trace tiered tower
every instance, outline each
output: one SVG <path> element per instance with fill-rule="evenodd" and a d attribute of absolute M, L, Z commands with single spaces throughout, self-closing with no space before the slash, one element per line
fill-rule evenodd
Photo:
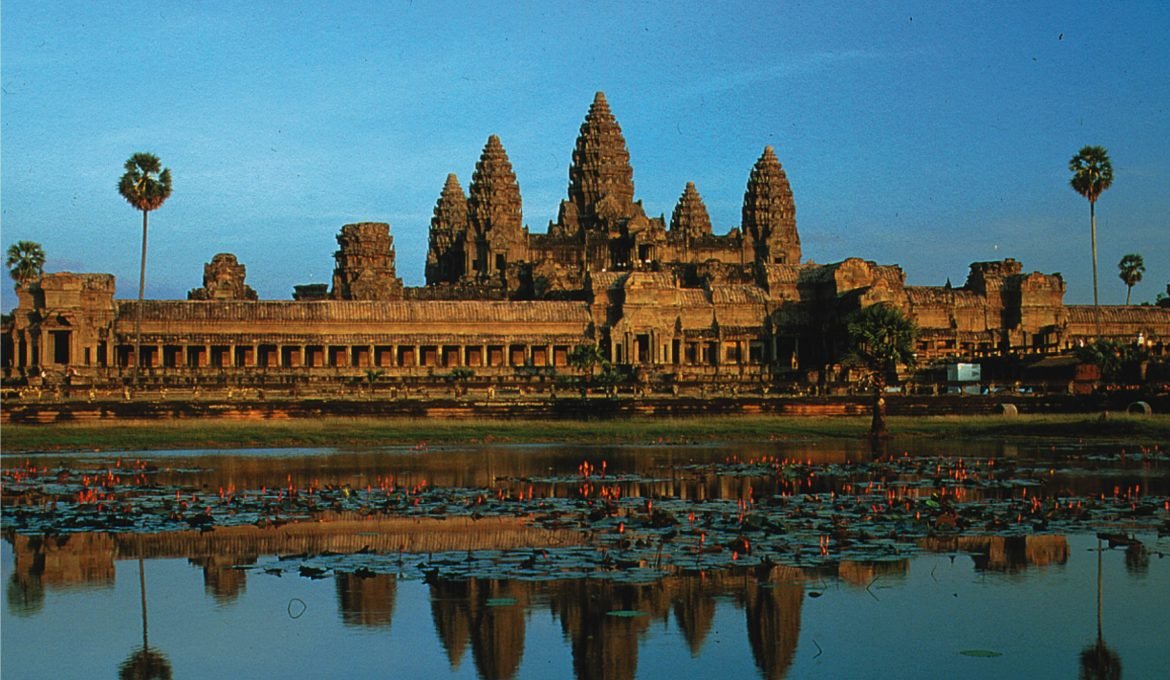
<path fill-rule="evenodd" d="M 524 257 L 525 236 L 523 227 L 520 189 L 511 164 L 498 136 L 491 134 L 476 165 L 469 190 L 467 205 L 468 223 L 467 238 L 464 249 L 467 266 L 464 271 L 465 278 L 481 279 L 494 278 L 505 273 L 509 263 L 516 262 Z"/>
<path fill-rule="evenodd" d="M 468 230 L 468 202 L 455 173 L 450 173 L 447 177 L 445 184 L 435 206 L 429 233 L 429 246 L 425 272 L 428 285 L 457 280 L 461 276 L 465 259 L 460 248 L 466 237 Z"/>
<path fill-rule="evenodd" d="M 583 123 L 573 153 L 569 173 L 568 201 L 562 203 L 559 221 L 568 233 L 574 233 L 579 230 L 614 230 L 621 219 L 635 215 L 633 172 L 625 140 L 603 92 L 597 92 Z"/>
<path fill-rule="evenodd" d="M 340 248 L 334 255 L 336 264 L 333 276 L 333 286 L 331 297 L 336 300 L 400 300 L 403 296 L 403 285 L 395 270 L 395 253 L 388 223 L 366 222 L 344 225 L 337 237 Z"/>
<path fill-rule="evenodd" d="M 712 226 L 709 214 L 702 199 L 693 182 L 688 182 L 672 214 L 669 235 L 672 241 L 687 243 L 712 234 Z"/>
<path fill-rule="evenodd" d="M 751 171 L 744 197 L 742 213 L 742 225 L 745 247 L 751 249 L 750 255 L 758 262 L 770 264 L 780 263 L 799 264 L 801 257 L 801 248 L 796 226 L 793 196 L 787 177 L 771 146 L 766 146 L 761 156 Z"/>

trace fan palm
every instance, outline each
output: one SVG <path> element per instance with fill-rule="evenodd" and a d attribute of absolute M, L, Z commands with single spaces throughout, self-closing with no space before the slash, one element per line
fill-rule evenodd
<path fill-rule="evenodd" d="M 873 409 L 870 436 L 876 440 L 888 436 L 885 420 L 884 390 L 889 376 L 896 375 L 897 364 L 913 365 L 915 359 L 914 350 L 917 328 L 913 321 L 904 315 L 902 311 L 892 305 L 881 303 L 866 307 L 854 313 L 847 326 L 851 359 L 861 364 L 870 372 L 874 391 Z"/>
<path fill-rule="evenodd" d="M 6 265 L 9 269 L 11 277 L 21 286 L 38 279 L 42 276 L 45 259 L 45 253 L 40 243 L 29 241 L 19 241 L 9 247 L 7 251 Z"/>
<path fill-rule="evenodd" d="M 1072 188 L 1087 199 L 1090 205 L 1092 262 L 1094 304 L 1096 317 L 1097 335 L 1101 335 L 1101 323 L 1098 296 L 1096 231 L 1095 222 L 1095 204 L 1102 193 L 1110 187 L 1113 179 L 1113 171 L 1107 150 L 1100 146 L 1084 146 L 1069 162 L 1069 169 L 1073 174 L 1070 184 Z"/>
<path fill-rule="evenodd" d="M 1118 265 L 1120 278 L 1127 286 L 1127 292 L 1126 305 L 1130 305 L 1130 299 L 1133 286 L 1141 281 L 1145 268 L 1143 259 L 1140 254 L 1132 253 L 1124 256 L 1120 261 Z"/>
<path fill-rule="evenodd" d="M 143 229 L 138 304 L 136 308 L 135 328 L 134 363 L 133 373 L 135 386 L 139 381 L 139 366 L 141 362 L 140 346 L 141 340 L 141 323 L 144 294 L 145 266 L 147 246 L 148 213 L 160 207 L 172 193 L 172 184 L 170 170 L 162 167 L 159 158 L 152 154 L 139 152 L 132 155 L 124 165 L 125 171 L 118 184 L 118 192 L 131 206 L 143 212 Z"/>

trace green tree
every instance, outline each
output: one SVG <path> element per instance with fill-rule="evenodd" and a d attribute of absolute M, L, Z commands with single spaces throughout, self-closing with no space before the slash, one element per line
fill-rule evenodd
<path fill-rule="evenodd" d="M 169 168 L 162 168 L 159 158 L 152 154 L 139 152 L 132 155 L 124 165 L 125 172 L 118 183 L 118 192 L 131 206 L 141 211 L 143 216 L 142 244 L 138 304 L 136 308 L 133 379 L 136 387 L 139 383 L 139 368 L 141 361 L 141 325 L 144 291 L 147 245 L 148 213 L 162 206 L 172 193 L 172 182 Z"/>
<path fill-rule="evenodd" d="M 918 330 L 913 321 L 897 308 L 889 304 L 879 303 L 859 310 L 852 315 L 847 324 L 850 360 L 864 367 L 869 372 L 874 392 L 870 436 L 875 439 L 888 437 L 885 419 L 884 389 L 891 378 L 895 379 L 898 364 L 914 365 L 914 348 Z"/>
<path fill-rule="evenodd" d="M 1140 254 L 1132 253 L 1124 256 L 1118 264 L 1120 278 L 1127 286 L 1127 292 L 1126 305 L 1130 305 L 1130 299 L 1133 286 L 1140 282 L 1145 269 L 1143 258 Z"/>
<path fill-rule="evenodd" d="M 1141 364 L 1150 358 L 1146 347 L 1138 346 L 1131 342 L 1105 339 L 1101 339 L 1078 348 L 1075 353 L 1080 361 L 1099 366 L 1102 381 L 1108 384 L 1122 384 L 1128 382 L 1141 382 Z"/>
<path fill-rule="evenodd" d="M 1095 218 L 1095 204 L 1102 193 L 1110 187 L 1113 179 L 1113 171 L 1107 150 L 1100 146 L 1084 146 L 1069 162 L 1069 170 L 1074 174 L 1069 183 L 1073 189 L 1089 201 L 1090 209 L 1093 288 L 1097 335 L 1101 336 L 1101 321 L 1098 297 L 1097 254 Z"/>
<path fill-rule="evenodd" d="M 19 286 L 23 286 L 40 278 L 43 274 L 43 268 L 45 260 L 45 254 L 42 247 L 39 243 L 30 241 L 18 241 L 7 249 L 6 265 L 9 269 L 11 278 L 16 281 Z"/>
<path fill-rule="evenodd" d="M 592 385 L 596 367 L 600 366 L 604 369 L 609 364 L 600 348 L 594 344 L 583 344 L 575 346 L 568 356 L 568 364 L 583 374 L 579 384 L 581 396 L 585 397 Z"/>

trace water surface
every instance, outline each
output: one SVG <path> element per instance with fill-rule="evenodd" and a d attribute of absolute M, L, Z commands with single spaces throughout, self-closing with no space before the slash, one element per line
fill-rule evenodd
<path fill-rule="evenodd" d="M 292 450 L 101 453 L 6 457 L 1 670 L 4 677 L 127 677 L 145 669 L 164 677 L 279 677 L 658 678 L 668 674 L 684 677 L 1073 677 L 1087 668 L 1119 665 L 1126 678 L 1169 675 L 1170 539 L 1159 535 L 1170 478 L 1162 453 L 1111 446 L 905 443 L 905 456 L 921 461 L 896 479 L 864 449 L 820 442 L 769 442 L 737 445 L 497 446 L 370 450 Z M 117 530 L 20 531 L 9 489 L 18 469 L 93 471 L 111 468 L 149 470 L 144 489 L 209 503 L 229 493 L 283 494 L 287 488 L 329 490 L 345 512 L 321 508 L 312 518 L 149 531 Z M 944 522 L 910 526 L 916 535 L 889 542 L 880 559 L 867 559 L 878 539 L 808 530 L 813 541 L 825 534 L 826 552 L 770 534 L 768 527 L 742 531 L 773 550 L 705 552 L 682 516 L 684 507 L 724 516 L 751 502 L 785 511 L 785 522 L 827 522 L 838 510 L 812 511 L 832 501 L 850 509 L 886 494 L 892 506 L 927 509 L 930 502 L 978 504 L 992 514 L 1038 497 L 1057 504 L 1052 525 L 1025 519 L 996 533 L 979 524 L 960 530 Z M 497 506 L 518 511 L 482 517 L 366 513 L 390 479 L 394 489 L 427 488 L 498 494 Z M 585 483 L 620 494 L 610 515 L 562 528 L 531 525 L 535 509 L 596 500 L 582 495 Z M 1058 513 L 1075 502 L 1099 502 L 1112 519 L 1128 504 L 1151 514 L 1099 527 Z M 987 472 L 993 459 L 1027 484 L 966 482 Z M 652 527 L 646 500 L 671 508 L 680 524 Z M 574 550 L 605 555 L 608 562 L 573 572 Z M 558 572 L 534 568 L 559 556 L 566 555 Z M 1129 541 L 1110 549 L 1097 531 Z"/>

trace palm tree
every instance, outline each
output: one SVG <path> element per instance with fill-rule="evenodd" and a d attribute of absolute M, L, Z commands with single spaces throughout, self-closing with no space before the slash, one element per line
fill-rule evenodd
<path fill-rule="evenodd" d="M 147 247 L 147 235 L 148 213 L 160 207 L 171 194 L 172 186 L 170 170 L 162 167 L 160 160 L 152 154 L 139 152 L 132 155 L 124 165 L 126 171 L 119 181 L 118 188 L 119 194 L 133 207 L 142 211 L 143 217 L 142 247 L 138 304 L 136 308 L 133 380 L 136 387 L 139 383 L 139 366 L 141 362 L 140 346 L 141 338 L 141 323 L 144 294 L 145 266 Z"/>
<path fill-rule="evenodd" d="M 1075 191 L 1087 198 L 1090 204 L 1092 261 L 1094 302 L 1097 330 L 1097 335 L 1101 336 L 1101 322 L 1098 298 L 1096 230 L 1095 225 L 1095 203 L 1102 193 L 1110 187 L 1113 179 L 1113 171 L 1107 150 L 1100 146 L 1085 146 L 1069 162 L 1069 169 L 1073 174 L 1070 184 Z"/>
<path fill-rule="evenodd" d="M 853 314 L 847 325 L 849 344 L 849 357 L 870 371 L 874 393 L 870 438 L 876 440 L 888 437 L 885 419 L 885 403 L 883 395 L 888 379 L 892 375 L 896 376 L 896 369 L 899 364 L 911 365 L 915 362 L 914 348 L 917 331 L 916 325 L 897 308 L 889 304 L 879 303 L 859 310 Z"/>
<path fill-rule="evenodd" d="M 1127 292 L 1126 305 L 1130 305 L 1130 296 L 1132 291 L 1132 287 L 1141 281 L 1145 268 L 1143 259 L 1140 254 L 1132 253 L 1124 256 L 1118 264 L 1120 278 L 1127 286 Z"/>
<path fill-rule="evenodd" d="M 7 251 L 6 266 L 9 267 L 10 275 L 19 286 L 23 286 L 42 277 L 45 258 L 45 253 L 40 243 L 29 241 L 19 241 L 9 247 Z"/>

